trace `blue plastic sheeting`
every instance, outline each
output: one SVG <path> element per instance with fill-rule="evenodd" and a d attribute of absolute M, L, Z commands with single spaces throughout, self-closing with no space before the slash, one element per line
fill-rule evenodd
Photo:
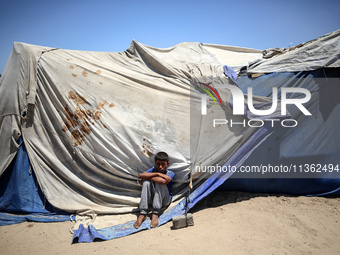
<path fill-rule="evenodd" d="M 237 74 L 233 69 L 233 68 L 226 65 L 223 66 L 224 73 L 227 77 L 231 79 L 236 85 L 237 83 Z"/>
<path fill-rule="evenodd" d="M 133 226 L 134 221 L 130 221 L 126 223 L 117 225 L 111 227 L 100 229 L 96 229 L 94 226 L 90 225 L 86 228 L 81 224 L 77 230 L 74 230 L 74 233 L 72 243 L 79 242 L 91 242 L 95 240 L 95 239 L 100 240 L 109 240 L 129 235 L 143 230 L 150 229 L 150 220 L 148 217 L 142 224 L 139 229 L 135 229 Z M 186 199 L 183 199 L 178 205 L 171 209 L 167 210 L 164 214 L 160 215 L 159 220 L 159 225 L 163 225 L 177 215 L 181 215 L 185 213 Z"/>
<path fill-rule="evenodd" d="M 75 220 L 75 216 L 65 215 L 64 215 L 57 213 L 42 213 L 22 214 L 13 214 L 2 212 L 0 212 L 0 226 L 16 224 L 28 221 L 41 222 L 57 222 Z"/>
<path fill-rule="evenodd" d="M 340 180 L 335 178 L 315 179 L 293 179 L 271 178 L 257 179 L 251 178 L 230 178 L 227 182 L 222 185 L 218 190 L 229 191 L 238 191 L 255 193 L 286 194 L 292 195 L 315 196 L 340 196 Z"/>
<path fill-rule="evenodd" d="M 306 164 L 319 164 L 327 167 L 330 163 L 334 168 L 337 164 L 340 168 L 340 137 L 338 129 L 340 125 L 340 102 L 339 98 L 340 90 L 339 82 L 340 72 L 340 68 L 334 68 L 330 69 L 322 69 L 310 72 L 288 73 L 278 73 L 266 74 L 254 79 L 247 77 L 238 78 L 238 84 L 245 94 L 248 87 L 252 87 L 254 94 L 267 97 L 271 95 L 273 87 L 296 87 L 301 86 L 311 91 L 312 96 L 310 101 L 304 104 L 307 109 L 312 113 L 312 116 L 307 118 L 295 109 L 289 109 L 293 119 L 298 121 L 297 127 L 287 129 L 283 127 L 277 128 L 270 137 L 255 150 L 244 163 L 243 166 L 257 166 L 261 165 L 282 166 L 293 165 L 298 166 Z M 267 193 L 277 193 L 295 195 L 320 196 L 340 196 L 340 171 L 324 172 L 317 178 L 294 178 L 294 175 L 280 176 L 284 178 L 275 178 L 271 176 L 260 178 L 252 178 L 251 176 L 237 173 L 219 188 L 219 190 L 237 191 Z"/>
<path fill-rule="evenodd" d="M 44 198 L 41 191 L 38 186 L 34 173 L 30 173 L 30 164 L 24 143 L 22 143 L 15 158 L 8 168 L 1 177 L 0 182 L 0 225 L 6 225 L 18 223 L 28 220 L 29 221 L 41 221 L 45 222 L 62 221 L 70 220 L 70 214 L 63 211 L 55 212 L 53 207 L 46 201 L 44 203 Z"/>
<path fill-rule="evenodd" d="M 97 229 L 91 225 L 87 228 L 86 228 L 81 224 L 77 230 L 74 230 L 74 233 L 72 242 L 91 242 L 96 239 L 103 240 L 109 240 L 129 235 L 150 228 L 150 219 L 146 219 L 138 230 L 133 227 L 134 220 L 127 223 L 101 229 Z M 244 161 L 252 152 L 274 129 L 269 125 L 266 124 L 257 130 L 228 161 L 224 166 L 240 166 Z M 215 173 L 194 191 L 190 194 L 189 198 L 188 209 L 190 209 L 226 181 L 233 173 L 232 171 L 227 172 L 225 171 Z M 163 213 L 159 218 L 159 225 L 162 225 L 166 223 L 176 216 L 183 215 L 186 210 L 187 199 L 185 197 L 179 204 Z"/>

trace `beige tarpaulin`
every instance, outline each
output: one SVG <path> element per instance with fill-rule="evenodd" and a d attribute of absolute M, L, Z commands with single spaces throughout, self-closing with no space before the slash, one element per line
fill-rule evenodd
<path fill-rule="evenodd" d="M 306 43 L 298 45 L 294 47 L 283 50 L 283 54 L 274 55 L 274 56 L 268 59 L 264 59 L 251 66 L 248 71 L 248 74 L 262 73 L 285 72 L 312 71 L 324 67 L 332 68 L 335 67 L 339 67 L 340 63 L 339 57 L 340 53 L 340 29 L 331 33 Z"/>
<path fill-rule="evenodd" d="M 174 202 L 184 194 L 188 174 L 191 164 L 224 164 L 234 151 L 254 132 L 254 128 L 226 129 L 215 134 L 211 134 L 204 130 L 206 123 L 191 130 L 190 115 L 190 102 L 196 102 L 199 107 L 201 103 L 199 95 L 203 93 L 197 87 L 202 82 L 210 84 L 232 84 L 223 71 L 222 59 L 229 55 L 230 63 L 240 64 L 240 60 L 236 60 L 238 54 L 244 55 L 242 61 L 258 59 L 261 54 L 256 50 L 247 50 L 235 47 L 225 49 L 212 45 L 205 46 L 198 43 L 183 43 L 167 49 L 158 49 L 133 41 L 130 47 L 124 52 L 107 53 L 66 50 L 16 43 L 0 82 L 0 125 L 2 145 L 0 149 L 0 174 L 4 171 L 14 157 L 18 147 L 16 138 L 21 135 L 26 146 L 30 161 L 44 195 L 54 207 L 71 212 L 85 212 L 90 210 L 97 214 L 130 212 L 136 209 L 139 201 L 140 189 L 136 181 L 137 174 L 153 166 L 153 155 L 159 151 L 167 151 L 171 158 L 171 168 L 176 174 L 174 189 Z M 210 110 L 209 117 L 231 115 L 231 111 L 226 102 L 230 99 L 230 93 L 221 93 L 224 106 L 214 113 Z M 192 130 L 195 130 L 199 143 L 194 160 L 190 156 L 190 140 Z M 197 181 L 203 176 L 196 176 Z"/>

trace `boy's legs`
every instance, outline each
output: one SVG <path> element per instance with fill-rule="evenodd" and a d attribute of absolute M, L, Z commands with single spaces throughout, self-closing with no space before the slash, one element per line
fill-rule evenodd
<path fill-rule="evenodd" d="M 170 203 L 170 195 L 168 190 L 167 185 L 165 185 L 154 183 L 155 191 L 155 193 L 153 199 L 153 210 L 152 214 L 151 227 L 157 227 L 159 223 L 158 218 L 159 211 L 160 211 L 162 207 L 168 206 Z"/>
<path fill-rule="evenodd" d="M 148 209 L 150 202 L 151 204 L 153 194 L 154 192 L 154 186 L 152 181 L 148 180 L 144 180 L 142 186 L 141 197 L 139 205 L 140 213 L 140 215 L 137 220 L 133 225 L 134 225 L 134 227 L 138 229 L 142 223 L 143 223 L 146 218 L 146 216 Z"/>
<path fill-rule="evenodd" d="M 151 227 L 155 227 L 158 226 L 158 214 L 161 208 L 170 204 L 170 197 L 167 185 L 163 185 L 155 183 L 149 180 L 144 180 L 141 194 L 141 198 L 139 206 L 140 212 L 140 216 L 134 224 L 135 229 L 140 227 L 140 226 L 146 218 L 147 213 L 149 205 L 152 205 L 153 210 L 152 215 Z"/>

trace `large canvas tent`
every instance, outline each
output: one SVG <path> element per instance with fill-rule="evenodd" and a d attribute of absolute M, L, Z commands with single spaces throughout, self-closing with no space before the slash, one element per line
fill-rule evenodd
<path fill-rule="evenodd" d="M 159 220 L 164 223 L 173 216 L 184 212 L 188 187 L 189 172 L 193 173 L 194 189 L 190 197 L 189 208 L 224 182 L 233 172 L 219 172 L 213 173 L 192 171 L 197 166 L 217 165 L 239 167 L 247 158 L 252 165 L 256 158 L 266 158 L 260 147 L 278 144 L 277 140 L 271 140 L 273 132 L 280 136 L 280 144 L 287 144 L 291 136 L 293 140 L 302 139 L 300 124 L 311 125 L 294 108 L 290 109 L 291 114 L 300 116 L 299 126 L 286 133 L 286 129 L 275 130 L 272 126 L 250 127 L 234 127 L 223 126 L 223 130 L 210 127 L 212 119 L 232 116 L 232 97 L 230 91 L 218 89 L 220 85 L 226 84 L 242 88 L 253 87 L 255 92 L 254 104 L 261 108 L 264 102 L 271 102 L 269 86 L 295 86 L 295 81 L 287 85 L 287 80 L 278 84 L 267 78 L 269 73 L 290 75 L 332 67 L 338 75 L 339 65 L 340 31 L 335 32 L 269 59 L 262 59 L 262 51 L 235 47 L 195 43 L 183 43 L 167 49 L 154 48 L 134 41 L 125 52 L 113 53 L 75 51 L 15 43 L 0 83 L 0 130 L 3 145 L 0 149 L 0 172 L 7 187 L 10 182 L 15 186 L 20 184 L 5 175 L 9 168 L 23 170 L 32 179 L 23 181 L 37 186 L 41 192 L 35 197 L 37 202 L 30 212 L 41 212 L 42 201 L 60 210 L 78 215 L 78 225 L 74 236 L 81 241 L 91 241 L 95 238 L 108 239 L 134 232 L 130 225 L 121 225 L 117 228 L 107 228 L 101 232 L 91 227 L 94 221 L 99 222 L 97 215 L 108 215 L 134 212 L 138 205 L 140 188 L 136 181 L 138 173 L 153 166 L 153 155 L 159 151 L 167 151 L 171 157 L 171 169 L 176 173 L 173 205 Z M 221 106 L 210 100 L 208 114 L 201 115 L 201 96 L 206 86 L 215 87 L 221 98 Z M 332 147 L 320 146 L 315 156 L 327 154 L 321 163 L 339 163 L 335 156 L 338 151 L 337 143 L 332 143 Z M 12 207 L 7 195 L 12 193 L 4 188 L 1 199 L 8 201 L 2 204 L 1 211 L 16 212 L 21 210 L 20 204 Z M 327 139 L 338 139 L 335 126 L 340 120 L 330 107 L 332 124 L 327 127 L 333 137 Z M 324 122 L 319 122 L 318 127 L 303 133 L 304 137 L 315 136 L 315 132 L 322 130 Z M 266 74 L 256 79 L 245 76 L 237 80 L 233 69 L 241 75 Z M 319 193 L 335 190 L 339 183 L 332 173 L 332 188 Z M 288 118 L 275 111 L 269 118 Z M 313 108 L 319 97 L 315 96 L 309 107 Z M 307 147 L 306 153 L 318 146 L 314 142 L 311 147 Z M 335 99 L 334 111 L 338 110 L 339 105 Z M 20 162 L 25 160 L 27 167 L 23 168 Z M 315 89 L 314 83 L 305 88 Z M 289 151 L 294 144 L 281 151 Z M 238 120 L 248 118 L 247 113 Z M 271 157 L 274 165 L 277 158 Z M 290 69 L 283 68 L 284 62 Z M 292 193 L 287 189 L 282 192 Z"/>

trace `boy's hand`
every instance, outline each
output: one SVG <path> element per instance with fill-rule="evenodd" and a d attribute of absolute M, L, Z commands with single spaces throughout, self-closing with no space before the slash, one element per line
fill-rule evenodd
<path fill-rule="evenodd" d="M 172 181 L 171 177 L 170 177 L 165 174 L 164 174 L 157 172 L 149 173 L 146 172 L 139 174 L 138 178 L 142 179 L 141 180 L 140 183 L 142 184 L 145 179 L 149 179 L 153 181 L 154 182 L 161 184 L 166 184 Z"/>
<path fill-rule="evenodd" d="M 162 176 L 167 182 L 168 183 L 172 181 L 171 177 L 167 176 L 169 175 L 166 175 Z"/>

